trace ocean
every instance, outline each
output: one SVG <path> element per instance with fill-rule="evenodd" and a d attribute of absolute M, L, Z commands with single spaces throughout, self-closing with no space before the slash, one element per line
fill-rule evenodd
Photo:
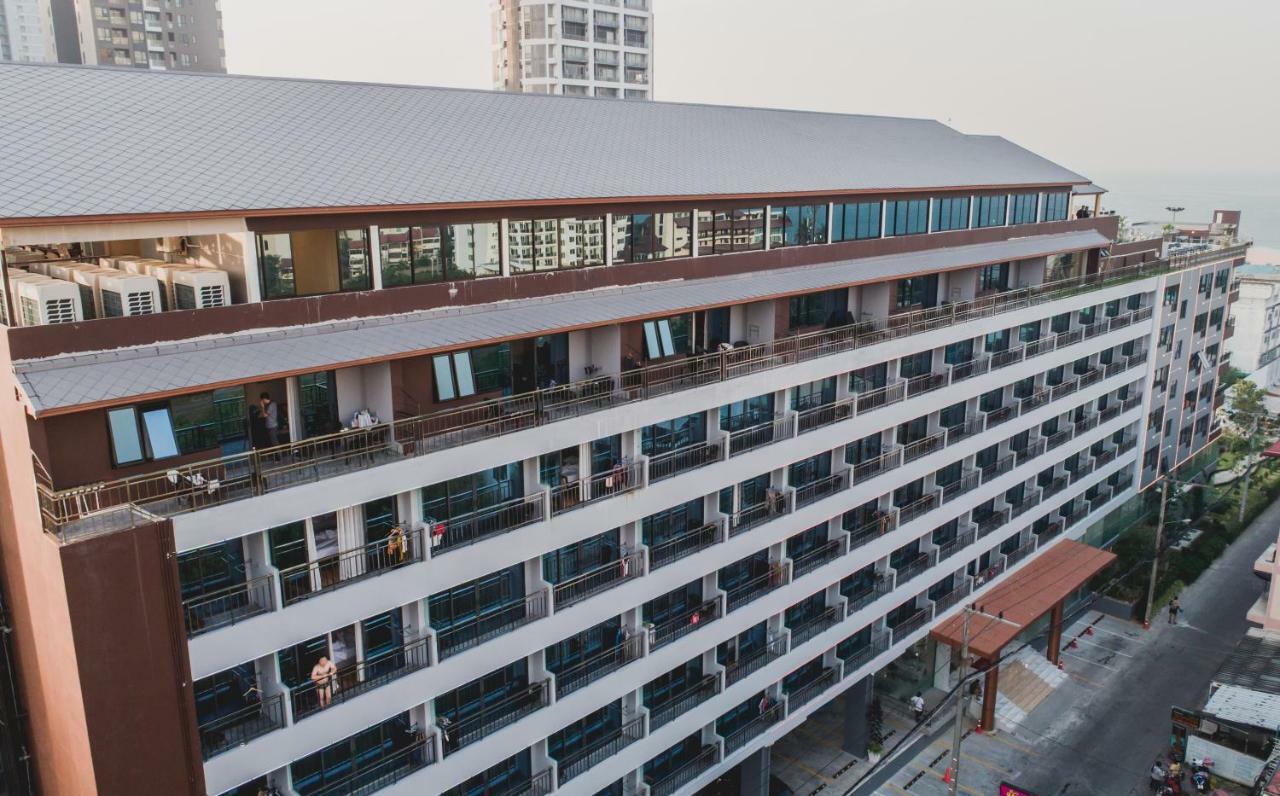
<path fill-rule="evenodd" d="M 1103 196 L 1102 208 L 1112 209 L 1130 221 L 1167 221 L 1171 218 L 1166 206 L 1180 206 L 1186 209 L 1178 214 L 1179 221 L 1207 223 L 1214 209 L 1239 209 L 1242 213 L 1241 236 L 1253 240 L 1257 247 L 1280 250 L 1280 174 L 1256 175 L 1201 175 L 1110 172 L 1095 170 L 1090 174 L 1108 193 Z"/>

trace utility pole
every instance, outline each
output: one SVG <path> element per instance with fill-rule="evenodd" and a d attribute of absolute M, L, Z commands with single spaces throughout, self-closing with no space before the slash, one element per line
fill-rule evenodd
<path fill-rule="evenodd" d="M 1158 520 L 1155 531 L 1155 544 L 1149 585 L 1144 618 L 1144 627 L 1150 626 L 1158 568 L 1167 503 L 1169 479 L 1167 475 L 1162 475 L 1161 480 L 1161 494 Z"/>
<path fill-rule="evenodd" d="M 1246 438 L 1246 458 L 1243 484 L 1238 514 L 1238 522 L 1243 522 L 1245 513 L 1251 474 L 1256 457 L 1254 449 L 1254 441 L 1257 434 L 1261 418 L 1255 414 L 1248 436 Z"/>
<path fill-rule="evenodd" d="M 950 769 L 951 775 L 948 785 L 948 796 L 957 796 L 960 770 L 960 750 L 963 733 L 964 718 L 968 707 L 967 668 L 969 652 L 969 629 L 972 606 L 966 606 L 963 613 L 962 638 L 959 669 L 959 691 L 957 702 L 957 710 L 954 730 Z"/>

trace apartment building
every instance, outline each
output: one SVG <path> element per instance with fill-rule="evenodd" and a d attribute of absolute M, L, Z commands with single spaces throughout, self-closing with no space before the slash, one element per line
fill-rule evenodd
<path fill-rule="evenodd" d="M 56 60 L 52 15 L 48 3 L 40 0 L 0 0 L 0 61 L 35 62 L 47 62 Z"/>
<path fill-rule="evenodd" d="M 71 118 L 0 119 L 4 316 L 0 544 L 37 780 L 50 793 L 445 793 L 688 794 L 749 759 L 759 772 L 771 744 L 839 694 L 865 695 L 871 676 L 959 610 L 1066 538 L 1076 538 L 1137 492 L 1154 406 L 1177 414 L 1170 456 L 1214 438 L 1184 351 L 1169 354 L 1162 324 L 1188 299 L 1186 342 L 1202 356 L 1226 331 L 1214 319 L 1245 246 L 1231 243 L 1180 254 L 1115 244 L 1116 217 L 1077 217 L 1072 206 L 1094 195 L 1088 179 L 998 137 L 965 135 L 933 121 L 652 103 L 595 104 L 525 94 L 5 64 L 0 89 L 11 102 L 80 108 Z M 181 103 L 199 116 L 160 115 L 142 127 L 130 123 L 148 107 Z M 191 285 L 223 286 L 217 302 Z"/>
<path fill-rule="evenodd" d="M 574 0 L 562 2 L 520 0 L 490 0 L 491 32 L 494 88 L 506 91 L 634 99 L 652 99 L 653 18 L 649 0 Z"/>
<path fill-rule="evenodd" d="M 1227 347 L 1232 367 L 1249 374 L 1264 388 L 1280 385 L 1280 266 L 1247 264 L 1236 270 L 1235 288 L 1239 293 L 1239 298 L 1233 305 L 1232 316 L 1236 322 L 1236 332 Z"/>
<path fill-rule="evenodd" d="M 214 72 L 226 72 L 220 0 L 51 0 L 17 0 L 41 5 L 52 22 L 56 41 L 56 56 L 43 59 L 65 63 L 129 67 L 145 69 Z"/>

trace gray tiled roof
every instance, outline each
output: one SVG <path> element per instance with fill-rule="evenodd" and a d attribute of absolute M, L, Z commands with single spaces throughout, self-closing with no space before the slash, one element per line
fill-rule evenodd
<path fill-rule="evenodd" d="M 745 302 L 788 293 L 814 291 L 845 284 L 883 280 L 903 275 L 1106 246 L 1110 241 L 1095 231 L 1077 231 L 889 256 L 865 258 L 722 277 L 670 281 L 475 306 L 432 310 L 403 315 L 362 319 L 19 362 L 13 366 L 19 383 L 35 413 L 105 402 L 122 403 L 148 395 L 173 391 L 193 391 L 213 384 L 249 381 L 263 375 L 323 370 L 353 362 L 477 345 L 486 341 L 675 313 L 686 308 Z"/>
<path fill-rule="evenodd" d="M 964 135 L 936 121 L 732 107 L 525 95 L 482 91 L 49 65 L 1 64 L 0 71 L 0 217 L 48 217 L 628 197 L 731 195 L 997 185 L 1088 183 L 1087 179 L 998 137 Z"/>

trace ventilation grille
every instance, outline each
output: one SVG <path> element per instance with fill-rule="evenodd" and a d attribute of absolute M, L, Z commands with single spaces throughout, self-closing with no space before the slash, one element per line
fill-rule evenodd
<path fill-rule="evenodd" d="M 132 316 L 137 315 L 142 315 L 153 314 L 155 310 L 153 296 L 150 290 L 146 292 L 128 293 L 128 314 Z"/>
<path fill-rule="evenodd" d="M 69 298 L 63 299 L 53 299 L 45 301 L 46 318 L 49 324 L 72 323 L 76 321 L 75 315 L 74 300 Z"/>

